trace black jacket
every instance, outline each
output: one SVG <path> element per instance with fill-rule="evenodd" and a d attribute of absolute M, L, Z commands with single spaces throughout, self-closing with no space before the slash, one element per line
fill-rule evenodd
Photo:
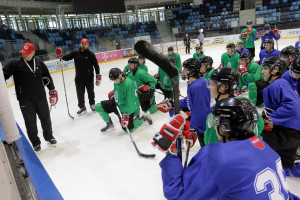
<path fill-rule="evenodd" d="M 32 70 L 34 65 L 33 59 L 35 59 L 36 65 L 36 69 L 35 74 L 29 69 L 24 60 L 21 56 L 12 60 L 3 67 L 3 71 L 5 79 L 6 80 L 12 76 L 13 76 L 15 85 L 15 89 L 18 100 L 37 100 L 41 98 L 46 98 L 46 95 L 44 87 L 43 77 L 48 78 L 49 81 L 44 81 L 49 83 L 47 86 L 49 90 L 53 90 L 55 88 L 51 77 L 48 69 L 44 63 L 36 58 L 34 58 L 30 61 L 27 61 Z"/>
<path fill-rule="evenodd" d="M 189 46 L 191 41 L 190 37 L 185 37 L 184 40 L 184 44 L 188 46 Z"/>
<path fill-rule="evenodd" d="M 74 59 L 76 75 L 75 74 L 76 78 L 80 78 L 84 79 L 93 78 L 94 74 L 94 68 L 96 72 L 96 74 L 100 74 L 100 69 L 98 63 L 98 62 L 94 53 L 87 49 L 86 51 L 82 52 L 79 47 L 79 49 L 73 51 L 66 55 L 61 58 L 66 61 Z"/>

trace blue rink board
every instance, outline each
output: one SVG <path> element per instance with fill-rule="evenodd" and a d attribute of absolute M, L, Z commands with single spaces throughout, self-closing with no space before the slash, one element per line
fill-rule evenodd
<path fill-rule="evenodd" d="M 31 180 L 34 186 L 38 196 L 40 200 L 62 200 L 63 198 L 51 179 L 42 164 L 39 159 L 36 155 L 27 139 L 24 135 L 22 131 L 18 125 L 18 127 L 19 131 L 22 137 L 18 140 L 15 142 L 18 148 L 20 154 L 22 158 L 27 170 Z M 4 142 L 5 140 L 1 124 L 0 125 L 0 133 L 1 141 Z"/>

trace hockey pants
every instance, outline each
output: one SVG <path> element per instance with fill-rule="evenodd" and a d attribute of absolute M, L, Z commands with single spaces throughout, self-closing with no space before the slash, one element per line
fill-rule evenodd
<path fill-rule="evenodd" d="M 151 90 L 146 92 L 142 92 L 138 91 L 138 95 L 140 104 L 142 109 L 142 111 L 147 112 L 147 110 L 152 106 L 152 102 L 156 99 L 152 98 L 154 97 L 154 91 L 156 90 L 152 89 Z"/>
<path fill-rule="evenodd" d="M 160 84 L 158 82 L 155 87 L 157 88 L 155 89 L 160 89 L 161 90 L 163 94 L 165 99 L 168 98 L 169 99 L 173 99 L 173 94 L 172 90 L 168 90 L 162 89 Z"/>
<path fill-rule="evenodd" d="M 43 136 L 46 141 L 48 141 L 53 138 L 52 126 L 48 104 L 46 97 L 35 101 L 30 101 L 20 100 L 19 103 L 21 110 L 25 123 L 26 128 L 29 139 L 34 147 L 41 144 L 40 140 L 38 136 L 37 122 L 36 118 L 37 114 L 40 120 L 43 131 Z"/>

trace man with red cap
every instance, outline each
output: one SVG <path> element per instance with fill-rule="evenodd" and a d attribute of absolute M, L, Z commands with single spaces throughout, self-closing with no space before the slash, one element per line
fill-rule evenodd
<path fill-rule="evenodd" d="M 93 86 L 94 78 L 94 69 L 96 73 L 96 86 L 99 86 L 101 82 L 101 78 L 100 69 L 95 54 L 88 49 L 89 45 L 89 41 L 86 37 L 81 40 L 80 48 L 71 52 L 65 56 L 59 55 L 57 56 L 62 56 L 61 58 L 66 61 L 74 59 L 75 69 L 75 82 L 77 94 L 79 110 L 76 114 L 80 115 L 86 112 L 84 93 L 86 88 L 88 95 L 90 107 L 95 112 L 95 103 L 94 84 Z M 60 49 L 61 53 L 63 51 Z"/>
<path fill-rule="evenodd" d="M 38 152 L 41 150 L 41 142 L 38 136 L 38 131 L 36 121 L 36 114 L 39 117 L 43 131 L 43 136 L 46 141 L 53 145 L 57 143 L 56 139 L 53 136 L 50 114 L 44 86 L 47 86 L 49 90 L 49 94 L 50 102 L 51 106 L 55 106 L 58 100 L 58 95 L 55 89 L 53 81 L 48 69 L 45 64 L 41 61 L 34 57 L 35 55 L 35 46 L 31 43 L 25 43 L 21 51 L 20 52 L 22 55 L 12 60 L 3 67 L 4 78 L 7 79 L 13 76 L 15 85 L 16 94 L 26 126 L 28 136 L 33 146 L 35 151 Z"/>

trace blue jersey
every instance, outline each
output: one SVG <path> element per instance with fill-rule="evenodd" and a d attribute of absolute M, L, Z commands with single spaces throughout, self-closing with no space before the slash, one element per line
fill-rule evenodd
<path fill-rule="evenodd" d="M 279 56 L 280 56 L 280 51 L 275 49 L 274 49 L 270 52 L 266 52 L 266 50 L 264 49 L 262 50 L 261 50 L 259 55 L 260 59 L 260 64 L 262 64 L 265 59 L 270 57 Z"/>
<path fill-rule="evenodd" d="M 162 160 L 160 164 L 162 171 L 163 188 L 165 197 L 169 200 L 208 200 L 212 199 L 225 200 L 258 200 L 281 199 L 299 200 L 300 199 L 288 191 L 284 173 L 279 155 L 275 152 L 265 143 L 256 136 L 248 139 L 233 141 L 226 143 L 213 143 L 202 148 L 191 160 L 187 168 L 184 169 L 178 156 L 172 155 L 168 155 Z"/>
<path fill-rule="evenodd" d="M 300 42 L 298 41 L 295 43 L 295 47 L 299 49 L 300 49 Z"/>
<path fill-rule="evenodd" d="M 292 71 L 291 73 L 291 70 L 286 71 L 283 75 L 282 78 L 288 81 L 292 87 L 293 90 L 297 98 L 300 100 L 300 79 L 296 80 L 293 79 L 291 75 Z"/>
<path fill-rule="evenodd" d="M 245 48 L 243 48 L 240 53 L 236 48 L 234 52 L 239 53 L 241 56 L 242 53 L 249 52 L 249 50 Z"/>
<path fill-rule="evenodd" d="M 291 85 L 284 79 L 280 78 L 271 83 L 270 85 L 263 89 L 263 96 L 265 107 L 272 109 L 274 112 L 268 115 L 274 123 L 274 125 L 280 125 L 284 127 L 295 129 L 300 131 L 300 102 L 297 98 L 292 89 Z"/>
<path fill-rule="evenodd" d="M 280 34 L 277 35 L 277 38 L 273 30 L 269 30 L 271 31 L 267 34 L 265 34 L 261 37 L 260 38 L 255 35 L 254 38 L 254 40 L 257 40 L 261 38 L 262 39 L 261 48 L 264 49 L 264 43 L 266 39 L 270 39 L 279 40 L 280 38 Z"/>
<path fill-rule="evenodd" d="M 184 109 L 188 108 L 191 113 L 191 118 L 190 122 L 191 126 L 190 125 L 191 129 L 195 129 L 203 134 L 206 129 L 206 119 L 208 114 L 212 111 L 210 107 L 210 91 L 207 86 L 208 84 L 207 80 L 203 78 L 199 78 L 193 82 L 188 84 L 187 91 L 187 97 L 181 100 L 180 101 L 180 109 Z"/>

